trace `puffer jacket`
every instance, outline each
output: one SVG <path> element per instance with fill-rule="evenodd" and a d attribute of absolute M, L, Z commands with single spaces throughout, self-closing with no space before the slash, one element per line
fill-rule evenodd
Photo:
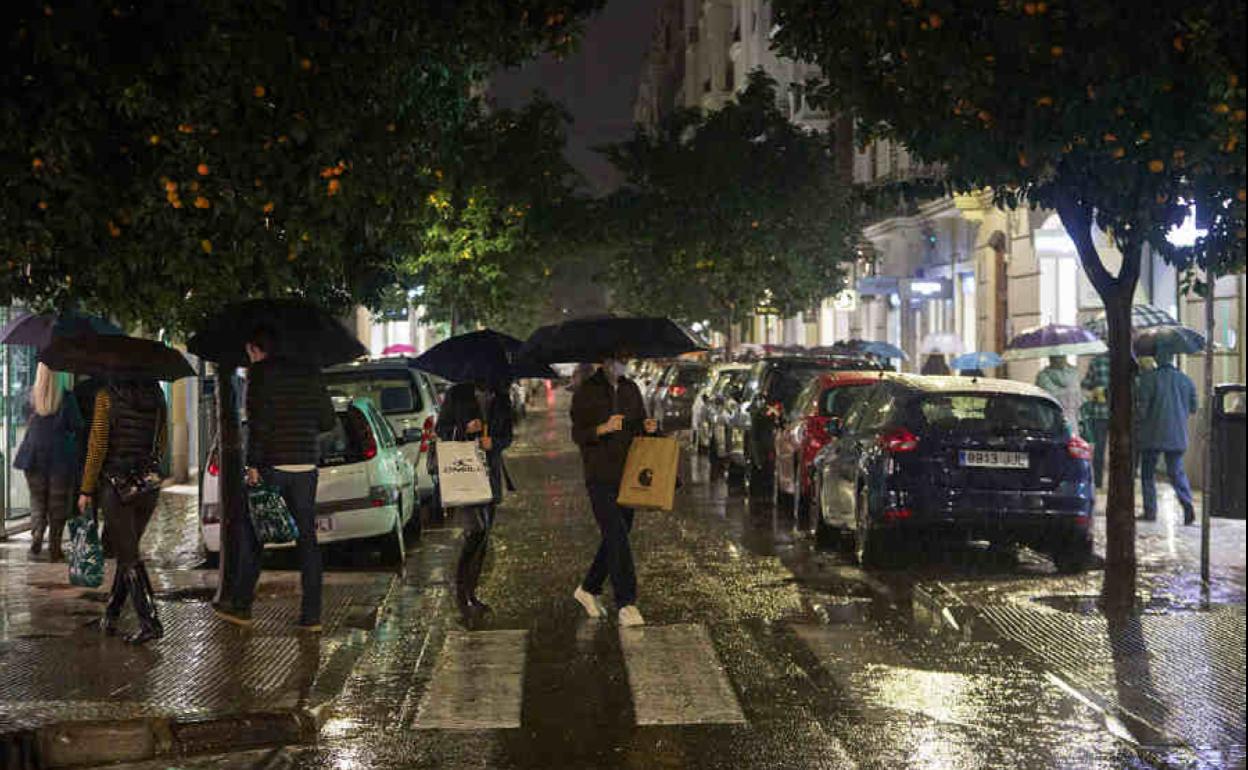
<path fill-rule="evenodd" d="M 321 372 L 315 367 L 270 358 L 251 365 L 248 372 L 246 407 L 248 426 L 247 467 L 266 468 L 281 465 L 315 465 L 319 462 L 318 440 L 320 434 L 335 428 L 337 418 Z"/>

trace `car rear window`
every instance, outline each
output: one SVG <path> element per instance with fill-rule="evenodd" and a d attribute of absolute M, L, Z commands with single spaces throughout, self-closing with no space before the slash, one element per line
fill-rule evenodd
<path fill-rule="evenodd" d="M 820 396 L 819 413 L 821 417 L 826 417 L 844 419 L 851 407 L 870 385 L 869 382 L 855 385 L 846 385 L 827 389 Z"/>
<path fill-rule="evenodd" d="M 327 387 L 331 397 L 347 399 L 365 398 L 371 401 L 382 414 L 404 414 L 423 411 L 424 405 L 420 390 L 406 370 L 383 372 L 361 370 L 362 371 L 334 372 L 325 374 Z M 411 394 L 409 400 L 403 390 Z"/>
<path fill-rule="evenodd" d="M 916 405 L 925 426 L 939 431 L 984 434 L 997 436 L 1020 432 L 1061 435 L 1066 429 L 1063 413 L 1057 405 L 1036 397 L 1000 394 L 941 394 L 922 396 Z"/>
<path fill-rule="evenodd" d="M 336 412 L 337 422 L 335 428 L 319 435 L 319 466 L 326 467 L 364 462 L 364 448 L 368 446 L 371 433 L 367 417 L 356 407 L 349 407 L 345 410 Z"/>

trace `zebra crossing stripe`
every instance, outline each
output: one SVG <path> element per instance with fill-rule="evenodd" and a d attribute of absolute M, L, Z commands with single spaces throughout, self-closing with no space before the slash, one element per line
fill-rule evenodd
<path fill-rule="evenodd" d="M 414 722 L 415 729 L 475 730 L 486 729 L 512 729 L 520 727 L 526 650 L 528 632 L 521 629 L 471 632 L 453 631 L 448 633 L 438 662 Z"/>
<path fill-rule="evenodd" d="M 620 638 L 638 725 L 730 724 L 747 722 L 705 628 L 695 624 L 666 626 L 646 626 L 620 629 Z"/>

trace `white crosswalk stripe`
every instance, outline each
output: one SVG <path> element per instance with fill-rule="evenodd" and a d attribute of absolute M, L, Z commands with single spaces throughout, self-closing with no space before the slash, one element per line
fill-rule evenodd
<path fill-rule="evenodd" d="M 620 629 L 620 636 L 638 725 L 739 724 L 747 722 L 704 626 L 691 625 L 649 626 Z"/>
<path fill-rule="evenodd" d="M 512 630 L 470 632 L 453 631 L 448 634 L 438 662 L 414 723 L 416 729 L 477 730 L 482 729 L 512 729 L 521 727 L 522 696 L 528 631 Z"/>

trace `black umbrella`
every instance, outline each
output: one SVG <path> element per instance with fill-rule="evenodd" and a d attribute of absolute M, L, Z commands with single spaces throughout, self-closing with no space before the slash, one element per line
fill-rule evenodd
<path fill-rule="evenodd" d="M 199 331 L 188 341 L 188 350 L 199 357 L 215 362 L 243 360 L 245 344 L 250 341 L 257 329 L 263 327 L 272 330 L 277 350 L 267 352 L 274 356 L 304 362 L 321 367 L 350 361 L 368 354 L 368 350 L 338 320 L 315 304 L 300 299 L 258 299 L 231 304 L 201 325 Z"/>
<path fill-rule="evenodd" d="M 412 366 L 453 382 L 477 382 L 496 383 L 525 378 L 558 378 L 557 374 L 547 365 L 522 359 L 518 354 L 523 343 L 514 337 L 487 329 L 455 336 L 443 341 L 412 361 Z"/>
<path fill-rule="evenodd" d="M 120 328 L 105 319 L 72 311 L 60 315 L 49 313 L 26 313 L 11 320 L 0 329 L 0 343 L 14 345 L 24 345 L 42 349 L 47 347 L 55 337 L 87 334 L 120 335 L 124 333 Z"/>
<path fill-rule="evenodd" d="M 174 380 L 195 375 L 194 371 L 181 352 L 157 341 L 123 335 L 102 335 L 89 333 L 57 337 L 38 354 L 38 360 L 52 369 L 107 379 L 136 380 Z"/>
<path fill-rule="evenodd" d="M 598 362 L 614 355 L 624 354 L 633 358 L 661 358 L 707 349 L 707 345 L 672 320 L 660 317 L 630 317 L 601 316 L 574 319 L 542 327 L 535 331 L 521 349 L 521 356 L 538 361 L 567 363 L 584 362 Z"/>

